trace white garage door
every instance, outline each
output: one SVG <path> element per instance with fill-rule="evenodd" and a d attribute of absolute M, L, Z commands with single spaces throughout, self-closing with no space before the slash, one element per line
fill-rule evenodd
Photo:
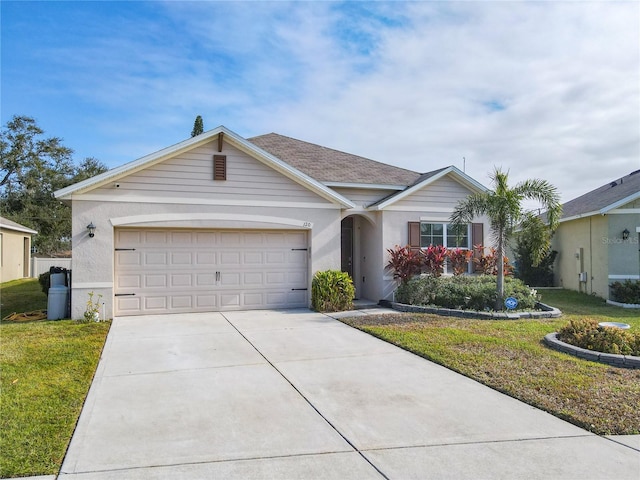
<path fill-rule="evenodd" d="M 161 229 L 115 229 L 115 314 L 119 316 L 164 313 L 307 307 L 308 257 L 307 231 L 246 231 Z"/>

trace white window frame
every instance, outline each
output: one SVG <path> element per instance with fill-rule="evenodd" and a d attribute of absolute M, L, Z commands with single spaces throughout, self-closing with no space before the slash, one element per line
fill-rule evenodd
<path fill-rule="evenodd" d="M 447 247 L 447 227 L 454 224 L 449 223 L 451 222 L 422 220 L 421 218 L 420 223 L 420 249 L 426 249 L 430 245 L 422 246 L 422 224 L 438 224 L 443 226 L 443 245 L 448 249 L 460 248 L 462 250 L 473 250 L 473 246 L 471 245 L 472 227 L 471 223 L 467 224 L 467 241 L 470 246 L 466 247 Z M 444 267 L 444 274 L 453 274 L 453 271 L 447 258 Z M 473 273 L 473 262 L 471 259 L 466 273 Z"/>

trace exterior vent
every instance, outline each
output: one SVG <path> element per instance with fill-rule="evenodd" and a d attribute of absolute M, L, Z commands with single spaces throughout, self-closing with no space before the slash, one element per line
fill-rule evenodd
<path fill-rule="evenodd" d="M 226 180 L 226 155 L 214 155 L 213 158 L 214 180 Z"/>

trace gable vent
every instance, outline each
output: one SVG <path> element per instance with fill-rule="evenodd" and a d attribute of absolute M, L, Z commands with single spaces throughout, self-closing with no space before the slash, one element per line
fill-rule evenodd
<path fill-rule="evenodd" d="M 214 180 L 226 180 L 226 159 L 227 161 L 226 155 L 213 155 L 214 171 Z"/>

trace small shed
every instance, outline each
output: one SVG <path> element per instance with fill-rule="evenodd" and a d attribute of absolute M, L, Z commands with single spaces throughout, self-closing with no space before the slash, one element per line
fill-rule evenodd
<path fill-rule="evenodd" d="M 36 231 L 0 216 L 0 281 L 3 282 L 28 277 L 30 276 L 30 267 L 31 245 L 32 235 L 37 234 Z"/>

